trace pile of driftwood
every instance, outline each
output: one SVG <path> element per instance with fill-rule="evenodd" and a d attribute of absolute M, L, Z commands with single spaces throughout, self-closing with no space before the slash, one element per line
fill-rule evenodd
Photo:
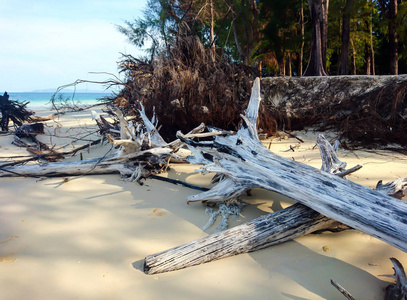
<path fill-rule="evenodd" d="M 258 138 L 256 127 L 258 109 L 260 101 L 260 81 L 256 79 L 250 101 L 240 129 L 235 135 L 217 135 L 213 141 L 199 142 L 192 139 L 200 135 L 177 135 L 188 147 L 194 155 L 188 158 L 189 163 L 202 164 L 202 173 L 214 172 L 219 183 L 209 191 L 188 197 L 188 202 L 219 202 L 233 200 L 252 188 L 262 188 L 280 193 L 299 202 L 286 209 L 265 216 L 223 232 L 214 234 L 145 258 L 144 271 L 149 274 L 171 271 L 238 254 L 253 251 L 284 242 L 311 232 L 339 226 L 339 222 L 374 236 L 402 250 L 407 252 L 407 204 L 391 196 L 400 196 L 407 185 L 407 177 L 384 185 L 380 181 L 375 191 L 341 178 L 357 169 L 345 170 L 346 164 L 336 157 L 337 144 L 333 147 L 321 136 L 317 141 L 323 161 L 322 171 L 278 156 L 266 149 Z M 404 294 L 406 284 L 404 270 L 395 267 L 398 284 Z"/>
<path fill-rule="evenodd" d="M 142 121 L 141 123 L 128 121 L 124 118 L 120 110 L 117 109 L 114 113 L 120 124 L 119 128 L 108 122 L 103 117 L 98 115 L 96 112 L 92 112 L 92 116 L 99 126 L 100 130 L 112 145 L 119 148 L 111 154 L 99 158 L 69 162 L 60 161 L 52 163 L 53 158 L 60 158 L 65 155 L 75 153 L 87 147 L 99 143 L 104 139 L 99 139 L 68 152 L 48 153 L 35 153 L 34 157 L 24 160 L 0 165 L 0 177 L 15 176 L 30 176 L 39 177 L 44 176 L 48 177 L 76 175 L 119 173 L 126 179 L 139 182 L 143 178 L 147 178 L 152 174 L 156 174 L 160 173 L 166 169 L 171 158 L 179 160 L 185 160 L 185 155 L 180 149 L 183 144 L 180 140 L 176 140 L 171 143 L 166 143 L 159 134 L 154 124 L 145 116 L 144 109 L 140 108 L 140 114 Z M 26 137 L 33 139 L 35 135 L 28 130 L 32 126 L 26 126 L 17 130 L 14 143 L 26 147 L 30 150 L 29 146 L 18 137 L 19 132 L 27 132 Z M 52 162 L 39 164 L 24 164 L 31 160 L 45 159 Z M 204 129 L 202 125 L 193 132 L 197 132 Z M 115 139 L 118 135 L 120 139 Z"/>
<path fill-rule="evenodd" d="M 144 265 L 145 274 L 154 274 L 176 270 L 226 257 L 259 249 L 284 242 L 308 233 L 326 229 L 351 227 L 376 237 L 402 250 L 407 252 L 407 203 L 398 199 L 407 185 L 407 178 L 402 178 L 387 184 L 378 183 L 375 191 L 342 178 L 360 167 L 357 166 L 346 171 L 346 163 L 340 161 L 336 154 L 338 144 L 332 145 L 321 136 L 317 140 L 323 162 L 321 170 L 278 156 L 267 149 L 259 140 L 256 126 L 260 101 L 260 79 L 255 79 L 249 104 L 242 118 L 242 125 L 237 132 L 224 131 L 206 126 L 202 124 L 187 134 L 177 133 L 177 139 L 169 143 L 165 142 L 158 132 L 156 119 L 149 120 L 142 105 L 138 110 L 140 119 L 130 121 L 123 116 L 120 110 L 116 109 L 114 113 L 118 120 L 119 128 L 94 112 L 92 114 L 102 132 L 113 146 L 119 147 L 114 153 L 101 158 L 71 162 L 54 162 L 26 165 L 16 164 L 0 165 L 0 177 L 9 176 L 57 176 L 114 173 L 119 173 L 128 180 L 140 182 L 141 178 L 146 178 L 165 171 L 171 159 L 202 165 L 201 169 L 202 173 L 214 172 L 217 184 L 211 189 L 202 193 L 188 197 L 188 202 L 218 203 L 238 200 L 240 195 L 253 188 L 263 188 L 290 197 L 298 203 L 286 209 L 261 217 L 243 225 L 146 257 Z M 405 288 L 407 284 L 403 268 L 396 260 L 392 260 L 395 267 L 397 283 L 392 289 L 392 293 L 406 293 Z M 184 144 L 189 150 L 183 149 Z"/>

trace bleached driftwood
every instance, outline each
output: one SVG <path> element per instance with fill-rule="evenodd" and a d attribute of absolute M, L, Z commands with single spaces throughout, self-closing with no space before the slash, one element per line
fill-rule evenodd
<path fill-rule="evenodd" d="M 342 230 L 349 227 L 322 215 L 310 208 L 300 203 L 297 203 L 280 211 L 262 216 L 252 221 L 219 233 L 216 233 L 171 249 L 155 254 L 146 257 L 144 263 L 144 272 L 147 274 L 154 274 L 172 271 L 224 258 L 243 253 L 251 252 L 282 243 L 313 232 L 323 230 Z M 346 163 L 339 160 L 336 153 L 337 148 L 331 146 L 324 138 L 320 136 L 317 141 L 321 154 L 323 163 L 321 169 L 326 169 L 339 176 L 344 170 Z M 407 178 L 394 180 L 396 181 L 377 187 L 380 190 L 382 186 L 386 187 L 385 192 L 391 195 L 402 193 L 403 189 L 407 183 Z M 404 182 L 404 185 L 399 183 Z"/>
<path fill-rule="evenodd" d="M 201 264 L 236 255 L 263 249 L 270 246 L 279 244 L 316 231 L 327 230 L 341 230 L 347 228 L 344 225 L 320 214 L 314 210 L 300 203 L 297 203 L 280 211 L 262 216 L 249 222 L 221 232 L 212 234 L 194 241 L 145 257 L 144 264 L 144 272 L 149 275 L 173 271 Z M 391 191 L 389 189 L 389 193 L 395 193 L 395 190 Z M 403 179 L 407 183 L 407 177 Z"/>
<path fill-rule="evenodd" d="M 148 172 L 153 171 L 159 173 L 159 170 L 155 168 L 147 169 L 142 165 L 166 164 L 167 158 L 171 156 L 172 150 L 168 148 L 156 148 L 125 155 L 126 156 L 119 156 L 113 155 L 102 158 L 98 158 L 86 160 L 69 162 L 57 162 L 40 164 L 24 165 L 17 165 L 10 167 L 4 167 L 0 166 L 0 177 L 14 177 L 18 176 L 35 177 L 47 177 L 70 176 L 96 174 L 100 174 L 119 173 L 123 176 L 130 176 L 135 172 L 140 174 L 140 177 L 148 177 Z"/>
<path fill-rule="evenodd" d="M 322 215 L 303 204 L 297 203 L 290 207 L 275 213 L 263 216 L 250 222 L 222 232 L 213 234 L 195 241 L 146 257 L 143 270 L 148 274 L 153 274 L 175 270 L 246 252 L 253 251 L 284 242 L 314 231 L 333 228 L 344 225 Z M 237 163 L 243 164 L 247 161 L 248 153 L 257 156 L 255 148 L 241 149 L 241 154 L 230 146 L 225 146 L 228 138 L 233 139 L 231 145 L 238 146 L 242 144 L 243 137 L 238 135 L 224 138 L 216 137 L 214 143 L 206 143 L 200 149 L 194 141 L 190 142 L 199 149 L 198 156 L 207 160 L 212 160 L 216 163 L 216 167 L 221 167 L 221 162 L 212 152 L 208 155 L 208 149 L 219 148 L 222 155 L 229 154 L 228 159 L 233 160 L 237 159 Z M 336 153 L 337 149 L 337 143 L 332 147 L 327 140 L 320 136 L 317 141 L 323 162 L 321 170 L 342 176 L 351 172 L 345 169 L 346 163 L 339 160 Z M 227 178 L 232 172 L 219 172 L 227 176 L 221 180 L 222 188 L 216 189 L 220 192 L 231 185 L 236 185 L 231 188 L 232 192 L 227 192 L 223 199 L 228 199 L 238 196 L 242 191 L 247 190 L 247 185 L 239 189 L 239 180 Z M 407 183 L 407 177 L 384 185 L 378 184 L 377 190 L 381 192 L 400 196 Z M 258 104 L 253 104 L 251 100 L 247 115 L 251 126 L 255 125 L 256 117 L 252 110 L 257 110 Z M 296 172 L 293 168 L 285 177 L 289 180 Z M 245 166 L 259 167 L 252 161 Z M 246 171 L 241 170 L 239 174 L 246 172 L 252 172 L 251 167 Z M 261 175 L 256 173 L 258 180 L 262 180 Z M 264 159 L 260 162 L 266 164 L 268 160 Z M 361 166 L 357 166 L 350 170 L 354 171 Z M 257 137 L 254 130 L 251 137 Z M 250 128 L 247 123 L 243 130 Z M 214 198 L 205 197 L 205 199 L 210 201 Z M 317 172 L 314 168 L 311 172 Z M 292 189 L 297 190 L 294 185 Z M 299 198 L 294 199 L 301 202 Z M 258 100 L 258 95 L 254 95 Z M 324 185 L 329 185 L 328 181 Z M 236 193 L 232 191 L 238 189 Z M 223 143 L 218 142 L 222 139 Z"/>
<path fill-rule="evenodd" d="M 215 137 L 213 141 L 205 142 L 197 142 L 191 139 L 185 138 L 179 133 L 179 138 L 185 142 L 194 155 L 188 159 L 191 163 L 204 165 L 201 169 L 202 173 L 212 172 L 224 175 L 224 179 L 209 191 L 188 197 L 188 202 L 203 201 L 223 201 L 235 198 L 249 189 L 257 187 L 273 191 L 289 197 L 305 205 L 330 218 L 378 238 L 402 250 L 407 252 L 407 203 L 396 199 L 334 175 L 297 162 L 283 158 L 273 153 L 263 146 L 257 136 L 256 125 L 258 108 L 260 101 L 260 81 L 256 79 L 249 104 L 241 127 L 236 135 L 220 136 Z"/>
<path fill-rule="evenodd" d="M 326 217 L 311 209 L 301 204 L 297 203 L 283 210 L 256 219 L 252 221 L 221 232 L 210 235 L 202 238 L 165 251 L 145 257 L 144 264 L 144 272 L 149 275 L 177 270 L 243 253 L 251 252 L 284 242 L 317 230 L 321 230 L 327 227 L 331 227 L 335 221 Z"/>
<path fill-rule="evenodd" d="M 0 177 L 13 176 L 30 176 L 39 177 L 44 176 L 48 177 L 97 174 L 119 173 L 124 177 L 128 178 L 133 181 L 138 181 L 151 175 L 160 173 L 166 169 L 170 158 L 172 157 L 178 160 L 182 160 L 179 150 L 183 144 L 180 140 L 167 144 L 159 134 L 154 124 L 146 117 L 143 108 L 139 110 L 143 123 L 141 124 L 134 124 L 127 122 L 119 110 L 116 113 L 121 125 L 120 131 L 122 139 L 115 139 L 108 134 L 108 139 L 111 144 L 115 146 L 120 146 L 118 150 L 105 157 L 71 162 L 64 162 L 24 165 L 9 165 L 11 164 L 0 165 Z M 101 130 L 107 133 L 114 129 L 105 119 L 99 116 L 96 112 L 92 112 L 92 117 L 95 119 Z M 190 133 L 196 133 L 201 132 L 204 128 L 203 124 Z"/>
<path fill-rule="evenodd" d="M 209 191 L 188 197 L 188 202 L 203 201 L 224 201 L 238 196 L 247 190 L 255 187 L 262 188 L 282 194 L 303 204 L 330 218 L 378 238 L 402 250 L 407 252 L 407 203 L 396 199 L 339 177 L 303 164 L 276 155 L 263 146 L 257 136 L 256 125 L 258 108 L 260 101 L 260 81 L 256 79 L 249 104 L 241 127 L 236 135 L 218 136 L 209 142 L 197 142 L 191 139 L 184 138 L 180 133 L 179 137 L 195 155 L 188 160 L 195 164 L 205 164 L 201 169 L 202 173 L 212 172 L 222 174 L 226 177 Z"/>

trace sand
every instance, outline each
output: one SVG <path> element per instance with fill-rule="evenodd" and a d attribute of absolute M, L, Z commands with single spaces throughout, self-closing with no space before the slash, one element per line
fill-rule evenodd
<path fill-rule="evenodd" d="M 370 236 L 354 230 L 305 236 L 284 244 L 178 271 L 157 275 L 145 275 L 142 271 L 143 257 L 210 234 L 216 230 L 216 224 L 205 232 L 201 229 L 208 220 L 204 207 L 199 204 L 186 205 L 186 197 L 198 191 L 156 180 L 146 180 L 143 185 L 122 181 L 118 174 L 69 177 L 67 181 L 62 178 L 41 179 L 35 178 L 0 178 L 0 299 L 226 299 L 345 299 L 331 284 L 330 279 L 337 281 L 358 299 L 383 299 L 384 289 L 392 279 L 378 276 L 393 273 L 390 257 L 395 257 L 407 266 L 407 254 Z M 390 152 L 346 151 L 340 150 L 339 157 L 351 166 L 360 164 L 364 167 L 348 179 L 373 188 L 380 179 L 387 182 L 407 175 L 407 156 Z M 243 198 L 248 203 L 237 220 L 231 219 L 230 226 L 244 223 L 256 217 L 292 205 L 292 201 L 277 194 L 261 190 L 253 190 L 252 196 Z M 270 149 L 278 154 L 320 168 L 319 149 L 313 149 L 317 135 L 312 132 L 294 132 L 305 141 L 294 153 L 289 148 L 298 144 L 296 138 L 273 139 Z M 96 129 L 88 111 L 60 116 L 57 122 L 49 121 L 47 131 L 52 134 L 79 136 Z M 210 176 L 204 176 L 195 171 L 197 166 L 174 163 L 166 176 L 209 187 Z M 11 145 L 12 136 L 1 136 L 0 141 L 0 156 L 27 155 L 26 150 Z M 103 156 L 111 147 L 105 144 L 82 152 L 84 159 Z M 69 144 L 70 139 L 44 135 L 41 140 L 59 145 Z M 40 111 L 39 115 L 45 116 L 50 112 Z M 78 155 L 69 160 L 79 160 Z M 94 134 L 89 139 L 98 138 Z"/>

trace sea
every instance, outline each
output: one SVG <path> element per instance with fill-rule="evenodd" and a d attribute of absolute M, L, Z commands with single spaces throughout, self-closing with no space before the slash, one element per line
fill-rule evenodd
<path fill-rule="evenodd" d="M 51 99 L 55 92 L 8 92 L 11 100 L 22 102 L 29 102 L 26 107 L 27 108 L 32 110 L 47 109 L 51 109 L 52 105 L 51 103 Z M 58 100 L 68 100 L 68 103 L 73 103 L 79 106 L 86 106 L 95 104 L 100 103 L 100 99 L 109 96 L 113 96 L 113 93 L 109 92 L 60 92 L 55 96 L 56 104 Z"/>

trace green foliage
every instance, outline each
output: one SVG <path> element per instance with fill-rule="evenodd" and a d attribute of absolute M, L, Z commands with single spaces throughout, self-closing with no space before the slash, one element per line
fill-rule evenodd
<path fill-rule="evenodd" d="M 401 62 L 403 62 L 403 66 L 407 65 L 407 2 L 405 1 L 404 1 L 399 4 L 398 11 L 398 28 L 397 32 L 399 37 L 399 58 Z M 404 68 L 404 70 L 407 70 L 407 68 Z"/>
<path fill-rule="evenodd" d="M 198 36 L 204 46 L 208 48 L 211 44 L 210 35 L 211 18 L 210 11 L 210 3 L 213 3 L 213 21 L 215 36 L 214 42 L 218 56 L 226 53 L 236 62 L 241 62 L 253 66 L 262 61 L 264 69 L 275 70 L 275 61 L 282 63 L 289 52 L 293 59 L 293 68 L 298 64 L 294 58 L 299 57 L 303 38 L 305 42 L 303 64 L 306 65 L 312 32 L 309 12 L 306 0 L 288 0 L 284 1 L 260 0 L 149 0 L 147 7 L 144 11 L 143 17 L 130 21 L 125 21 L 124 25 L 118 27 L 119 31 L 126 35 L 131 43 L 140 48 L 147 47 L 147 51 L 154 57 L 161 53 L 166 53 L 165 49 L 181 35 L 193 35 Z M 386 15 L 389 0 L 356 0 L 351 14 L 350 55 L 355 54 L 355 59 L 351 58 L 349 62 L 355 61 L 355 66 L 358 74 L 364 74 L 367 56 L 367 49 L 370 49 L 371 37 L 375 54 L 376 74 L 385 74 L 389 72 L 388 60 L 389 55 L 388 30 Z M 342 21 L 346 0 L 331 0 L 329 6 L 327 64 L 328 73 L 332 75 L 337 74 L 340 63 L 342 40 L 341 42 Z M 399 49 L 400 73 L 407 72 L 407 0 L 398 0 L 397 28 Z M 304 38 L 301 33 L 300 12 L 302 4 L 304 8 L 305 27 Z"/>

